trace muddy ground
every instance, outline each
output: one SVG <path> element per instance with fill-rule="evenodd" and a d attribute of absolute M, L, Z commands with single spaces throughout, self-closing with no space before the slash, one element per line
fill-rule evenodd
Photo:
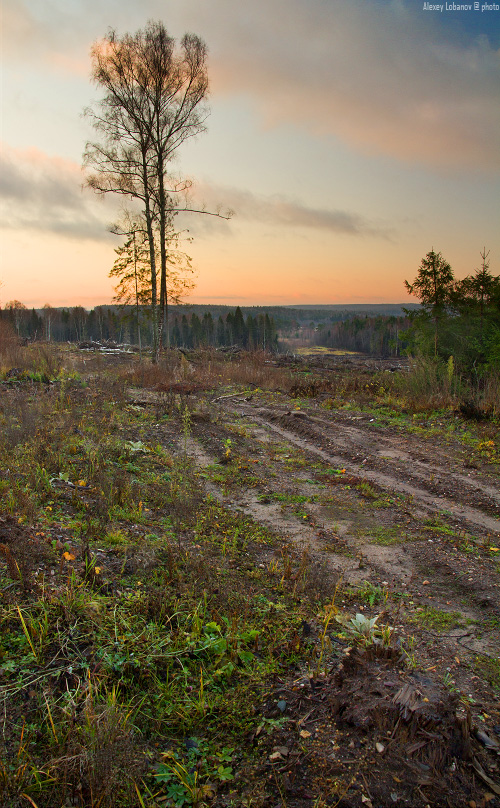
<path fill-rule="evenodd" d="M 208 490 L 228 506 L 249 515 L 274 530 L 293 551 L 306 557 L 353 598 L 336 602 L 340 615 L 358 612 L 393 629 L 389 649 L 335 646 L 335 632 L 329 633 L 330 673 L 277 682 L 262 710 L 272 718 L 280 700 L 295 729 L 277 731 L 269 745 L 266 771 L 248 773 L 257 782 L 280 774 L 285 785 L 277 806 L 311 806 L 318 793 L 315 782 L 348 782 L 338 805 L 500 806 L 500 713 L 498 700 L 500 643 L 500 498 L 498 466 L 487 453 L 475 453 L 456 427 L 460 416 L 449 415 L 451 427 L 429 429 L 424 416 L 399 424 L 373 411 L 325 409 L 325 395 L 299 399 L 255 390 L 241 394 L 191 400 L 189 436 L 184 435 L 184 447 L 195 459 L 205 477 Z M 159 425 L 157 436 L 171 444 L 181 444 L 174 429 Z M 245 786 L 253 805 L 268 805 L 259 786 Z M 307 625 L 301 642 L 310 634 L 318 640 L 319 626 Z M 489 446 L 494 426 L 484 427 L 484 445 Z M 135 394 L 137 401 L 148 405 L 143 393 Z"/>

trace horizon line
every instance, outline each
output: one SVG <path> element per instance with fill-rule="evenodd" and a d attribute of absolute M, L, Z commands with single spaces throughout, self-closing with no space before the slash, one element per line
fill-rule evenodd
<path fill-rule="evenodd" d="M 420 305 L 419 303 L 411 301 L 405 302 L 394 302 L 390 301 L 376 302 L 365 301 L 359 302 L 313 303 L 236 303 L 227 303 L 216 300 L 212 302 L 199 302 L 174 303 L 168 304 L 168 308 L 187 308 L 197 306 L 221 306 L 229 308 L 235 307 L 246 308 L 320 308 L 344 306 L 398 306 L 402 307 L 407 306 Z M 69 309 L 79 307 L 90 310 L 100 307 L 121 307 L 130 306 L 134 307 L 136 303 L 124 304 L 113 302 L 96 303 L 91 305 L 80 303 L 54 305 L 46 303 L 41 305 L 33 304 L 24 304 L 20 301 L 15 300 L 28 309 L 43 310 L 44 306 L 49 305 L 55 309 Z M 7 311 L 6 307 L 0 306 L 0 311 Z M 142 308 L 149 308 L 148 303 Z"/>

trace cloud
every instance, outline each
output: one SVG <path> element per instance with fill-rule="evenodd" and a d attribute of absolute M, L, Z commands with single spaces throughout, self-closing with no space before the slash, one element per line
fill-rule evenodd
<path fill-rule="evenodd" d="M 113 217 L 115 210 L 111 205 L 99 205 L 89 192 L 82 190 L 83 175 L 80 167 L 75 163 L 45 154 L 36 149 L 18 150 L 3 144 L 0 154 L 0 201 L 2 208 L 2 227 L 45 231 L 79 239 L 108 240 L 112 238 L 106 228 L 106 221 Z"/>
<path fill-rule="evenodd" d="M 103 204 L 97 201 L 90 191 L 82 189 L 83 173 L 77 164 L 61 158 L 48 156 L 36 149 L 18 150 L 4 144 L 0 152 L 0 202 L 3 208 L 2 222 L 3 228 L 34 229 L 72 237 L 102 241 L 111 239 L 106 224 L 116 215 L 120 199 L 111 199 Z M 366 235 L 388 237 L 390 232 L 381 225 L 377 225 L 354 213 L 310 208 L 281 196 L 265 197 L 246 191 L 205 182 L 196 186 L 189 205 L 211 213 L 220 210 L 223 216 L 228 208 L 235 212 L 238 221 L 259 222 L 272 227 L 308 228 L 356 236 Z M 219 219 L 210 215 L 182 214 L 180 221 L 181 227 L 187 227 L 199 235 L 215 232 L 229 234 L 232 226 L 224 219 Z"/>
<path fill-rule="evenodd" d="M 212 0 L 144 0 L 140 7 L 131 0 L 86 0 L 82 3 L 28 0 L 5 0 L 4 41 L 7 58 L 23 64 L 39 60 L 60 72 L 89 73 L 89 43 L 103 35 L 111 23 L 122 33 L 143 27 L 148 17 L 163 19 L 176 37 L 190 29 L 207 39 L 213 95 L 244 95 L 250 98 L 265 127 L 294 123 L 317 137 L 333 136 L 366 153 L 388 155 L 401 161 L 426 165 L 433 169 L 497 171 L 500 166 L 500 55 L 486 35 L 456 37 L 451 14 L 436 15 L 422 10 L 423 3 L 405 0 L 255 0 L 251 4 Z"/>
<path fill-rule="evenodd" d="M 234 211 L 236 224 L 241 220 L 260 223 L 271 226 L 324 230 L 331 233 L 355 236 L 372 236 L 389 238 L 391 234 L 388 228 L 382 224 L 370 221 L 355 213 L 346 211 L 311 208 L 285 197 L 276 195 L 269 197 L 254 194 L 248 191 L 206 183 L 195 185 L 193 201 L 196 206 L 196 200 L 202 200 L 207 210 L 215 211 L 219 209 L 223 212 L 227 209 Z M 223 223 L 210 217 L 209 221 L 195 221 L 193 231 L 201 225 L 205 229 L 219 229 Z"/>
<path fill-rule="evenodd" d="M 225 0 L 198 5 L 198 23 L 205 32 L 212 51 L 212 76 L 215 93 L 244 94 L 251 97 L 266 126 L 293 123 L 318 136 L 335 136 L 367 153 L 387 154 L 402 161 L 447 169 L 499 170 L 500 157 L 500 55 L 484 36 L 464 42 L 453 40 L 451 30 L 447 39 L 443 23 L 438 26 L 418 2 L 408 7 L 399 0 L 380 3 L 369 0 L 273 0 L 255 0 L 251 5 L 234 3 L 229 10 Z"/>

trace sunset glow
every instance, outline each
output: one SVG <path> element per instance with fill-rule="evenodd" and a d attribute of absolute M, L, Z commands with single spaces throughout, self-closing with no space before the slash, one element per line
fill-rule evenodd
<path fill-rule="evenodd" d="M 491 272 L 500 275 L 499 201 L 500 137 L 500 12 L 431 12 L 414 0 L 256 0 L 251 6 L 219 0 L 153 0 L 116 2 L 7 0 L 5 4 L 1 174 L 2 254 L 0 269 L 0 305 L 16 298 L 28 306 L 95 305 L 112 301 L 113 285 L 108 276 L 120 241 L 106 229 L 119 215 L 120 199 L 101 200 L 83 187 L 82 152 L 92 132 L 81 112 L 100 96 L 90 80 L 90 47 L 112 27 L 120 34 L 143 27 L 149 19 L 162 19 L 170 33 L 179 38 L 187 31 L 198 34 L 208 43 L 211 88 L 208 132 L 182 146 L 174 171 L 193 179 L 193 202 L 209 211 L 230 208 L 236 212 L 230 220 L 184 213 L 178 224 L 189 230 L 194 242 L 186 246 L 196 268 L 197 286 L 189 301 L 197 303 L 262 304 L 405 302 L 404 278 L 413 278 L 422 258 L 432 247 L 444 254 L 459 279 L 478 268 L 483 246 L 490 250 Z"/>

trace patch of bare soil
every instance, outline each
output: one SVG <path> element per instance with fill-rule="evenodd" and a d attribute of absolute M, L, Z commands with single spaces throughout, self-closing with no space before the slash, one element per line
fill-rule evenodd
<path fill-rule="evenodd" d="M 472 469 L 466 474 L 462 472 L 464 460 L 455 456 L 441 445 L 427 446 L 413 434 L 402 435 L 373 425 L 369 417 L 334 414 L 312 414 L 280 408 L 268 408 L 239 402 L 237 411 L 270 426 L 275 432 L 306 451 L 314 454 L 334 466 L 348 463 L 350 471 L 357 474 L 383 488 L 409 495 L 428 512 L 448 511 L 465 523 L 485 529 L 495 535 L 500 535 L 500 490 L 487 479 L 482 478 L 477 470 Z"/>
<path fill-rule="evenodd" d="M 300 677 L 292 682 L 280 682 L 264 707 L 271 720 L 279 702 L 290 719 L 286 728 L 270 740 L 254 737 L 253 742 L 265 748 L 268 757 L 267 770 L 281 777 L 287 796 L 287 805 L 310 806 L 313 795 L 326 792 L 332 795 L 325 803 L 344 807 L 401 805 L 412 806 L 468 806 L 479 791 L 470 771 L 485 773 L 477 754 L 482 758 L 473 735 L 470 711 L 458 698 L 429 676 L 406 668 L 398 651 L 372 645 L 368 648 L 347 649 L 342 661 L 326 676 Z M 260 805 L 258 789 L 249 789 L 254 805 Z"/>

